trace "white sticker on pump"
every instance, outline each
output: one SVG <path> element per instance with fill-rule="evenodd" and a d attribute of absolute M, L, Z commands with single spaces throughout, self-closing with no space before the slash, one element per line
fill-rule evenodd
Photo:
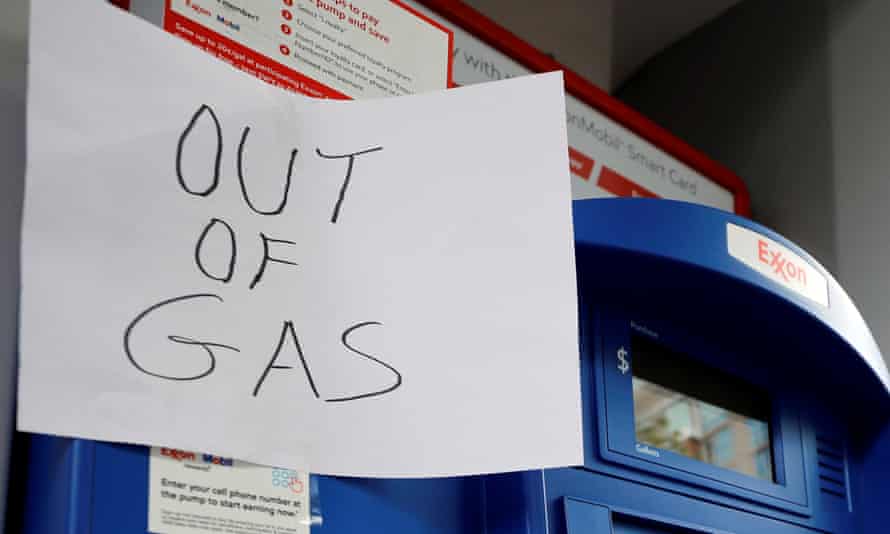
<path fill-rule="evenodd" d="M 252 464 L 228 458 L 168 448 L 152 447 L 149 466 L 149 532 L 161 534 L 194 534 L 226 532 L 240 534 L 310 534 L 310 522 L 309 482 L 307 473 Z"/>
<path fill-rule="evenodd" d="M 828 285 L 827 278 L 808 262 L 786 247 L 763 235 L 731 223 L 727 223 L 727 247 L 730 255 L 768 278 L 797 293 L 824 306 L 829 307 Z"/>

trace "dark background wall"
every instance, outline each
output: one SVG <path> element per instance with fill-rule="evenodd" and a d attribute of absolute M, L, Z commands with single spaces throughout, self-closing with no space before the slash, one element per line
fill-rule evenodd
<path fill-rule="evenodd" d="M 16 368 L 20 228 L 25 166 L 25 102 L 26 44 L 28 4 L 26 0 L 4 0 L 0 16 L 0 162 L 2 170 L 0 174 L 0 532 L 4 531 L 6 493 L 11 443 L 14 427 L 14 407 Z"/>
<path fill-rule="evenodd" d="M 753 217 L 803 245 L 829 269 L 836 272 L 835 227 L 830 69 L 827 45 L 827 9 L 823 0 L 790 1 L 748 0 L 653 59 L 616 93 L 620 98 L 741 175 L 751 190 Z"/>

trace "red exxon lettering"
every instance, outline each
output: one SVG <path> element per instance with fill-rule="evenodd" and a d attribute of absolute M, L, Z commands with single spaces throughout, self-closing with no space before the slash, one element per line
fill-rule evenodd
<path fill-rule="evenodd" d="M 187 460 L 196 460 L 196 455 L 192 452 L 184 451 L 177 449 L 161 448 L 160 452 L 162 456 L 170 457 L 178 461 Z"/>
<path fill-rule="evenodd" d="M 773 269 L 773 272 L 787 282 L 795 281 L 806 287 L 807 284 L 806 272 L 804 268 L 800 267 L 792 261 L 785 257 L 781 250 L 771 250 L 768 242 L 761 239 L 758 242 L 758 260 Z"/>

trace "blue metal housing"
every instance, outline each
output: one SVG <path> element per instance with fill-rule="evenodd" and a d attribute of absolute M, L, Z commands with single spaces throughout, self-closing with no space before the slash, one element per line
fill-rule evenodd
<path fill-rule="evenodd" d="M 805 251 L 769 230 L 730 213 L 669 201 L 617 199 L 578 201 L 574 205 L 581 334 L 582 392 L 584 400 L 585 461 L 583 466 L 474 477 L 418 480 L 393 480 L 317 477 L 324 523 L 313 527 L 314 534 L 355 532 L 614 533 L 878 533 L 888 532 L 890 495 L 890 375 L 863 320 L 843 290 Z M 614 354 L 633 333 L 658 336 L 659 342 L 764 388 L 773 399 L 772 452 L 777 461 L 775 482 L 761 480 L 666 452 L 656 457 L 637 454 L 628 424 L 633 418 L 626 377 L 614 371 Z M 144 532 L 147 524 L 148 457 L 146 448 L 52 437 L 20 435 L 28 454 L 26 475 L 20 481 L 27 493 L 20 522 L 27 533 L 101 533 Z M 830 307 L 818 305 L 753 270 L 727 254 L 726 223 L 751 229 L 793 250 L 828 278 Z"/>

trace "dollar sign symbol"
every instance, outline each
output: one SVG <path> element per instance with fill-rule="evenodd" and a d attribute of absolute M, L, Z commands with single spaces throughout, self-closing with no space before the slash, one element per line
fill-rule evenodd
<path fill-rule="evenodd" d="M 623 346 L 618 349 L 617 355 L 619 362 L 617 368 L 623 375 L 626 374 L 630 367 L 630 365 L 626 357 L 628 353 L 626 349 Z"/>

